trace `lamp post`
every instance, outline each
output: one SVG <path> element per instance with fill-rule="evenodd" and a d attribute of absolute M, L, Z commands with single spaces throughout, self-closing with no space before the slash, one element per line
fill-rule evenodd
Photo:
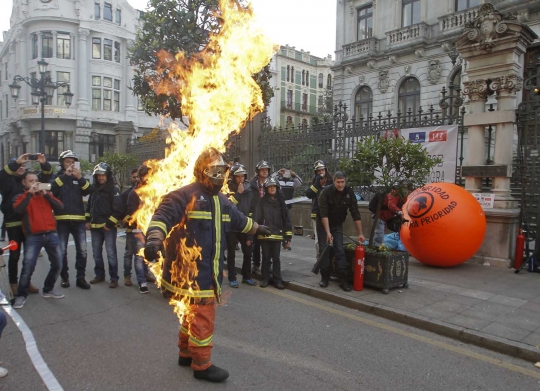
<path fill-rule="evenodd" d="M 47 67 L 49 64 L 43 59 L 37 62 L 40 75 L 40 79 L 25 77 L 17 75 L 13 78 L 13 83 L 9 86 L 12 98 L 16 100 L 18 99 L 21 87 L 17 82 L 23 82 L 32 88 L 31 96 L 32 98 L 32 104 L 38 106 L 41 102 L 41 126 L 39 140 L 39 151 L 37 152 L 45 153 L 45 104 L 48 98 L 52 98 L 55 90 L 61 87 L 66 87 L 67 91 L 62 94 L 65 98 L 65 103 L 67 107 L 71 106 L 73 95 L 71 92 L 69 83 L 61 82 L 53 82 L 50 76 L 46 76 Z"/>

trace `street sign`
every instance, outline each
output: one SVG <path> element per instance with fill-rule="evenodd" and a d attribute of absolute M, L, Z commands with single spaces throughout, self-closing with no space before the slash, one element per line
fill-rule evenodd
<path fill-rule="evenodd" d="M 494 208 L 494 194 L 486 193 L 472 193 L 472 194 L 477 200 L 479 202 L 483 209 L 490 209 Z"/>

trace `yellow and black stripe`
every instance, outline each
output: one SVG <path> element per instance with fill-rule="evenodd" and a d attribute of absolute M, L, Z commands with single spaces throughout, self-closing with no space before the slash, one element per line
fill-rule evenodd
<path fill-rule="evenodd" d="M 55 215 L 55 219 L 58 221 L 68 220 L 85 221 L 86 219 L 86 217 L 82 215 Z"/>

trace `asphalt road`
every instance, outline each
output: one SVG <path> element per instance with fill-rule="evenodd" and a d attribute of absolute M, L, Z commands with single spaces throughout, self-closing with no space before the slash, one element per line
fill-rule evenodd
<path fill-rule="evenodd" d="M 193 379 L 191 369 L 177 367 L 177 344 L 178 322 L 171 309 L 154 286 L 147 295 L 140 294 L 136 286 L 126 288 L 122 282 L 117 289 L 110 289 L 105 282 L 86 291 L 73 287 L 64 290 L 67 297 L 60 300 L 46 300 L 37 295 L 31 295 L 23 309 L 17 310 L 30 329 L 37 343 L 37 347 L 48 367 L 64 390 L 232 389 L 237 390 L 508 390 L 540 390 L 540 371 L 529 363 L 471 346 L 433 334 L 288 291 L 278 291 L 272 287 L 265 288 L 242 286 L 238 289 L 224 288 L 225 302 L 217 310 L 213 355 L 214 363 L 229 370 L 231 376 L 224 384 L 214 385 Z M 0 342 L 0 358 L 10 375 L 0 381 L 0 390 L 47 390 L 28 356 L 22 334 L 10 318 Z M 41 259 L 32 282 L 41 287 L 47 269 L 47 257 Z M 90 256 L 88 278 L 92 277 L 93 260 Z M 123 239 L 118 240 L 119 249 L 123 249 Z M 74 254 L 71 246 L 70 258 L 73 265 Z"/>

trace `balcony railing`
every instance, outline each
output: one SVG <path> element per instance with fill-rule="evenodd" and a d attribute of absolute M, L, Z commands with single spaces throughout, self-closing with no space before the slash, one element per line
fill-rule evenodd
<path fill-rule="evenodd" d="M 317 114 L 318 112 L 318 107 L 316 106 L 305 105 L 300 103 L 290 103 L 285 101 L 281 101 L 281 110 L 284 111 L 288 110 L 290 111 L 294 111 L 299 113 L 312 114 Z"/>
<path fill-rule="evenodd" d="M 386 33 L 388 46 L 400 46 L 403 44 L 407 44 L 419 42 L 423 41 L 427 41 L 430 37 L 430 28 L 426 23 L 422 22 L 417 24 L 395 30 Z"/>
<path fill-rule="evenodd" d="M 344 58 L 355 57 L 365 55 L 372 55 L 376 54 L 377 50 L 377 40 L 374 38 L 369 38 L 363 40 L 354 42 L 349 44 L 343 45 L 343 54 Z"/>
<path fill-rule="evenodd" d="M 439 20 L 439 31 L 443 34 L 464 27 L 465 23 L 473 21 L 478 17 L 479 7 L 475 7 L 462 11 L 456 12 L 452 14 L 447 15 L 438 18 Z"/>

